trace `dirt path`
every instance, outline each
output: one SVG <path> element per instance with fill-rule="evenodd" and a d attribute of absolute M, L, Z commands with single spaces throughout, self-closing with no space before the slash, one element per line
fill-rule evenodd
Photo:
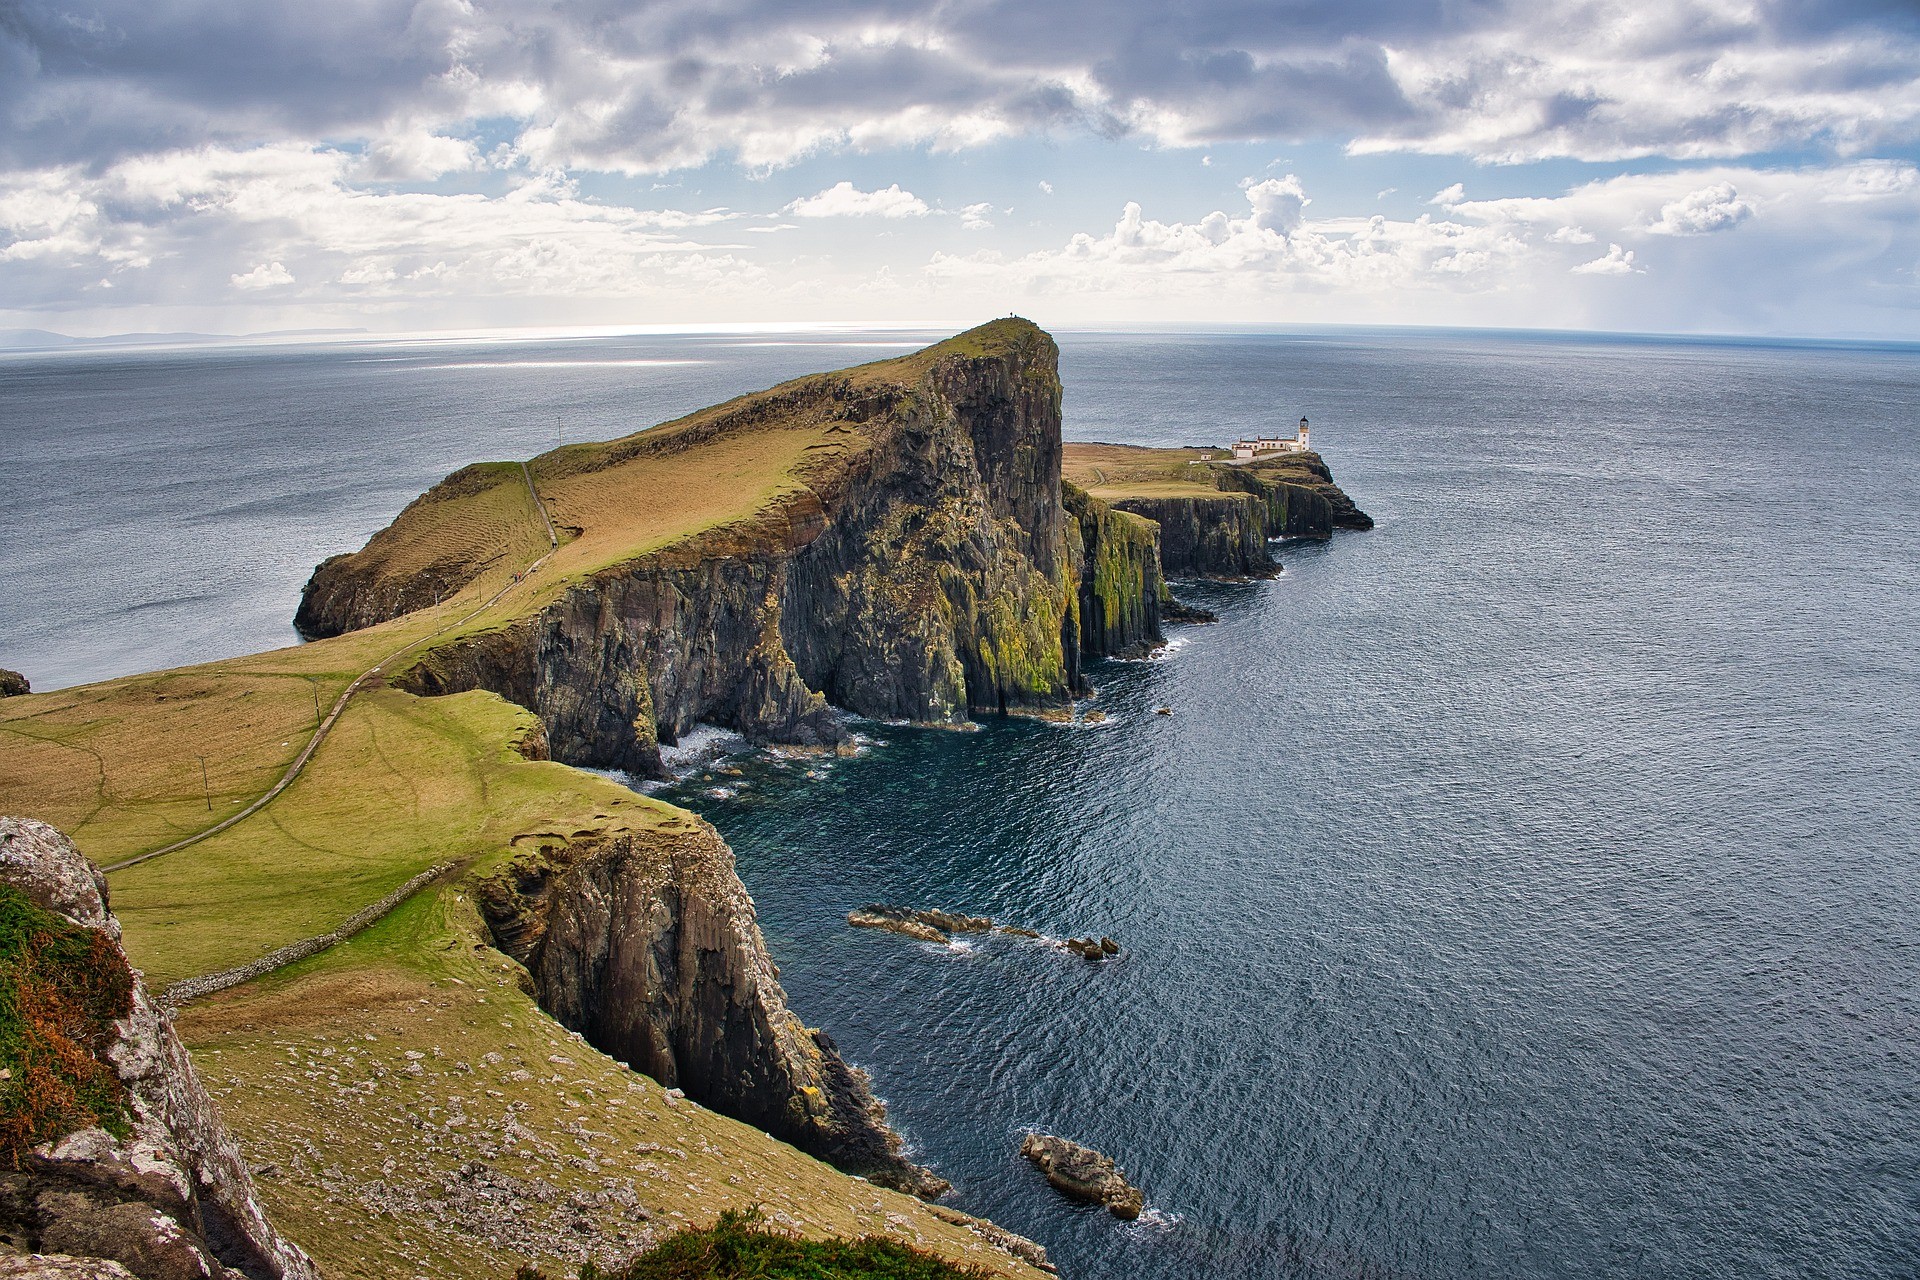
<path fill-rule="evenodd" d="M 549 514 L 535 488 L 529 467 L 522 461 L 521 469 L 534 503 L 545 524 L 549 536 L 550 550 L 468 614 L 391 652 L 347 686 L 287 770 L 268 791 L 239 812 L 182 840 L 103 867 L 104 872 L 115 872 L 181 850 L 229 828 L 258 813 L 298 778 L 357 693 L 375 682 L 388 665 L 409 652 L 454 629 L 463 626 L 496 604 L 509 590 L 542 567 L 557 551 L 557 535 Z"/>

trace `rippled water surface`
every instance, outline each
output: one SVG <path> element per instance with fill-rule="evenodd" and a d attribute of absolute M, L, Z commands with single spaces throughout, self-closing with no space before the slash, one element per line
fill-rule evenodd
<path fill-rule="evenodd" d="M 1182 630 L 1165 660 L 1099 667 L 1099 728 L 1000 720 L 972 734 L 868 724 L 871 748 L 849 761 L 737 759 L 746 776 L 694 774 L 673 794 L 710 816 L 734 846 L 795 1007 L 869 1069 L 919 1153 L 958 1185 L 958 1203 L 1046 1242 L 1069 1277 L 1906 1277 L 1920 1271 L 1920 787 L 1920 357 L 1909 351 L 1362 334 L 1064 338 L 1070 437 L 1156 443 L 1215 440 L 1306 414 L 1339 478 L 1380 527 L 1288 549 L 1276 582 L 1182 587 L 1221 622 Z M 554 441 L 606 436 L 787 375 L 888 351 L 631 338 L 556 348 L 390 349 L 0 361 L 9 462 L 0 477 L 0 660 L 52 684 L 278 643 L 309 563 L 356 543 L 440 473 L 475 456 L 521 456 Z M 1110 932 L 1127 952 L 1100 967 L 1012 938 L 949 950 L 846 927 L 844 912 L 870 900 L 983 912 L 1054 934 Z M 1108 1151 L 1144 1186 L 1154 1211 L 1132 1226 L 1057 1199 L 1014 1152 L 1026 1128 L 1055 1130 Z"/>

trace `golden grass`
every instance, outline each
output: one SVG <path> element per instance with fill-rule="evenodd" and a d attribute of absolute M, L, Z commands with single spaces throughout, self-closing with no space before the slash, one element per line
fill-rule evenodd
<path fill-rule="evenodd" d="M 560 548 L 543 580 L 548 589 L 665 546 L 679 539 L 756 515 L 782 496 L 801 492 L 807 485 L 797 472 L 803 459 L 812 465 L 842 454 L 849 446 L 832 434 L 831 424 L 812 422 L 720 436 L 685 449 L 640 455 L 598 470 L 576 472 L 536 482 L 557 526 L 580 532 Z"/>
<path fill-rule="evenodd" d="M 1131 497 L 1181 497 L 1185 498 L 1230 497 L 1218 491 L 1211 467 L 1202 464 L 1217 460 L 1224 451 L 1206 448 L 1157 449 L 1113 444 L 1069 442 L 1063 447 L 1063 479 L 1104 500 Z"/>
<path fill-rule="evenodd" d="M 518 462 L 476 464 L 462 469 L 408 506 L 394 522 L 378 533 L 356 557 L 379 578 L 408 582 L 422 577 L 463 585 L 483 573 L 521 570 L 548 550 L 547 534 Z"/>
<path fill-rule="evenodd" d="M 538 1261 L 552 1274 L 572 1274 L 567 1256 L 510 1246 L 496 1210 L 463 1225 L 444 1212 L 387 1214 L 347 1189 L 377 1183 L 439 1197 L 452 1172 L 475 1160 L 521 1183 L 543 1182 L 552 1192 L 529 1215 L 537 1223 L 569 1200 L 584 1206 L 596 1230 L 573 1238 L 611 1254 L 638 1250 L 651 1232 L 710 1223 L 722 1209 L 761 1205 L 776 1222 L 813 1237 L 880 1233 L 1013 1277 L 1039 1274 L 931 1214 L 912 1199 L 843 1175 L 764 1133 L 683 1100 L 670 1103 L 657 1083 L 627 1070 L 553 1024 L 514 984 L 512 962 L 473 942 L 482 929 L 462 889 L 448 887 L 422 894 L 381 923 L 320 957 L 188 1008 L 178 1021 L 194 1057 L 253 1163 L 277 1167 L 259 1185 L 277 1224 L 314 1254 L 330 1280 L 380 1280 L 415 1275 L 504 1278 L 521 1262 Z M 595 1202 L 620 1183 L 630 1184 L 651 1217 L 643 1225 L 615 1204 Z M 514 1124 L 532 1135 L 514 1144 L 501 1141 Z"/>
<path fill-rule="evenodd" d="M 476 692 L 430 699 L 382 688 L 360 695 L 297 782 L 261 814 L 202 842 L 113 876 L 114 903 L 131 957 L 157 985 L 242 964 L 274 948 L 331 930 L 348 916 L 432 865 L 500 854 L 523 832 L 643 829 L 680 820 L 680 811 L 588 773 L 552 763 L 527 761 L 507 744 L 535 725 L 530 714 L 489 693 Z"/>
<path fill-rule="evenodd" d="M 282 775 L 314 731 L 317 705 L 324 712 L 357 676 L 402 647 L 460 619 L 511 578 L 513 569 L 501 566 L 440 605 L 342 637 L 251 656 L 0 701 L 0 812 L 40 818 L 62 828 L 95 862 L 106 865 L 200 831 L 261 795 Z M 485 614 L 462 631 L 483 625 Z"/>

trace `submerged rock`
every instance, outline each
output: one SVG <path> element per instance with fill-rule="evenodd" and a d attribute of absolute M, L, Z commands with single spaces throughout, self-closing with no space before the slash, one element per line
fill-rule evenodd
<path fill-rule="evenodd" d="M 940 909 L 917 910 L 878 904 L 870 904 L 849 912 L 847 919 L 852 926 L 886 930 L 925 941 L 948 943 L 952 933 L 981 933 L 1001 928 L 992 919 L 948 912 Z"/>
<path fill-rule="evenodd" d="M 304 1252 L 280 1236 L 265 1214 L 237 1145 L 220 1120 L 164 1010 L 127 963 L 102 877 L 62 834 L 43 822 L 0 816 L 0 892 L 19 954 L 6 956 L 9 982 L 34 984 L 33 1003 L 54 1020 L 32 1037 L 18 1037 L 0 1076 L 0 1105 L 13 1146 L 0 1163 L 0 1250 L 55 1255 L 0 1270 L 0 1274 L 87 1277 L 135 1276 L 142 1280 L 319 1280 L 318 1270 Z M 21 1018 L 22 992 L 14 989 L 3 1001 L 8 1017 Z M 53 957 L 55 972 L 28 973 L 35 957 Z"/>
<path fill-rule="evenodd" d="M 1104 935 L 1098 938 L 1090 937 L 1085 938 L 1073 937 L 1068 939 L 1065 944 L 1069 951 L 1091 961 L 1097 961 L 1117 956 L 1120 951 L 1119 945 L 1111 938 Z"/>
<path fill-rule="evenodd" d="M 1021 1143 L 1021 1153 L 1041 1170 L 1050 1184 L 1068 1196 L 1085 1202 L 1105 1205 L 1114 1216 L 1127 1220 L 1137 1219 L 1144 1208 L 1144 1194 L 1128 1182 L 1112 1159 L 1091 1148 L 1053 1135 L 1028 1134 Z"/>

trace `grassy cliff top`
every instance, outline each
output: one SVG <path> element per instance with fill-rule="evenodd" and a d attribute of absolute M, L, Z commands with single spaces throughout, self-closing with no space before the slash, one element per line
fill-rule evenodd
<path fill-rule="evenodd" d="M 1229 470 L 1255 475 L 1267 481 L 1317 483 L 1311 469 L 1319 464 L 1318 454 L 1306 452 L 1271 455 L 1250 463 L 1234 463 L 1230 449 L 1207 446 L 1159 448 L 1104 443 L 1070 442 L 1064 446 L 1063 479 L 1108 502 L 1132 498 L 1174 498 L 1239 500 L 1238 490 L 1221 488 L 1221 476 Z"/>
<path fill-rule="evenodd" d="M 556 1277 L 574 1275 L 579 1248 L 609 1262 L 637 1252 L 665 1233 L 757 1205 L 778 1227 L 816 1239 L 879 1234 L 1006 1278 L 1040 1275 L 909 1197 L 848 1176 L 753 1127 L 698 1106 L 601 1054 L 547 1017 L 516 982 L 517 966 L 483 943 L 485 927 L 459 884 L 420 893 L 369 930 L 313 959 L 189 1006 L 179 1018 L 181 1034 L 252 1164 L 272 1168 L 258 1185 L 276 1224 L 317 1258 L 330 1280 L 381 1280 L 416 1275 L 502 1280 L 529 1261 Z"/>
<path fill-rule="evenodd" d="M 1211 464 L 1232 456 L 1228 450 L 1206 447 L 1154 448 L 1114 444 L 1069 442 L 1064 446 L 1063 479 L 1108 502 L 1125 497 L 1182 497 L 1187 498 L 1228 497 L 1218 491 Z"/>
<path fill-rule="evenodd" d="M 833 472 L 866 446 L 887 402 L 907 399 L 942 363 L 1000 359 L 1051 350 L 1051 338 L 1028 321 L 1005 317 L 903 357 L 795 379 L 610 441 L 561 446 L 526 463 L 476 463 L 453 474 L 411 504 L 363 550 L 333 561 L 333 571 L 354 573 L 364 595 L 382 599 L 424 579 L 457 589 L 500 564 L 528 563 L 546 549 L 546 526 L 526 489 L 530 478 L 562 543 L 540 573 L 512 591 L 509 613 L 525 613 L 549 601 L 559 590 L 610 566 L 707 534 L 732 530 L 751 543 L 785 534 L 787 505 L 830 480 Z"/>

